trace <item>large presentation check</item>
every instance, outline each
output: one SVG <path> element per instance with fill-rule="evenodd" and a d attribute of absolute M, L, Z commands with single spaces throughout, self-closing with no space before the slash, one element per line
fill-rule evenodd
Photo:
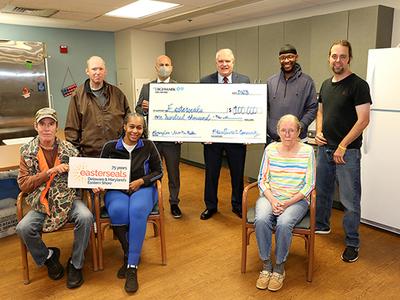
<path fill-rule="evenodd" d="M 115 159 L 99 158 L 77 157 L 70 157 L 69 162 L 68 183 L 68 187 L 73 188 L 96 188 L 100 187 L 106 189 L 114 189 L 129 190 L 130 159 Z"/>
<path fill-rule="evenodd" d="M 149 129 L 149 139 L 156 141 L 206 142 L 247 143 L 266 143 L 267 95 L 267 84 L 151 84 L 148 121 Z"/>

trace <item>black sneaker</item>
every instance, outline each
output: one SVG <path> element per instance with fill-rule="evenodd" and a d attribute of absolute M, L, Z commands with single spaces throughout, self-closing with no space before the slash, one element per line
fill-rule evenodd
<path fill-rule="evenodd" d="M 135 293 L 138 289 L 137 272 L 137 268 L 133 268 L 131 267 L 126 269 L 126 274 L 125 291 L 128 293 Z"/>
<path fill-rule="evenodd" d="M 355 262 L 359 257 L 359 254 L 358 256 L 359 249 L 355 247 L 349 246 L 347 246 L 344 251 L 341 257 L 343 261 L 351 263 L 351 262 Z"/>
<path fill-rule="evenodd" d="M 62 265 L 61 265 L 59 261 L 60 253 L 60 249 L 54 247 L 50 247 L 47 249 L 51 249 L 53 252 L 51 257 L 45 261 L 45 265 L 47 266 L 48 270 L 48 275 L 50 278 L 54 280 L 58 280 L 62 278 L 64 274 L 64 269 Z"/>
<path fill-rule="evenodd" d="M 76 269 L 72 263 L 71 264 L 71 259 L 70 257 L 67 263 L 67 288 L 71 289 L 79 287 L 83 284 L 84 280 L 83 279 L 82 270 L 80 269 Z"/>
<path fill-rule="evenodd" d="M 173 217 L 177 219 L 182 217 L 182 213 L 178 205 L 177 204 L 173 204 L 169 207 L 171 208 L 171 213 Z"/>

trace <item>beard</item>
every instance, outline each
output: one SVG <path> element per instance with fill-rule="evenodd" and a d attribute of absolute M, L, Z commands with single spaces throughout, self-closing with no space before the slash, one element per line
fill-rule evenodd
<path fill-rule="evenodd" d="M 344 65 L 342 64 L 332 64 L 331 66 L 332 72 L 338 75 L 339 75 L 343 74 L 346 70 Z"/>
<path fill-rule="evenodd" d="M 342 66 L 337 67 L 333 66 L 331 68 L 333 72 L 334 73 L 338 75 L 340 75 L 344 73 L 344 67 Z"/>

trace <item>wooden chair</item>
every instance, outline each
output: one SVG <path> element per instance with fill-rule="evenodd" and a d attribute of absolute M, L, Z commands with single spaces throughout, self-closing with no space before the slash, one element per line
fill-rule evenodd
<path fill-rule="evenodd" d="M 20 243 L 22 263 L 23 279 L 24 284 L 30 284 L 28 261 L 27 253 L 27 249 L 22 239 L 20 239 Z M 95 242 L 94 227 L 92 226 L 90 235 L 89 246 L 91 247 L 92 251 L 93 270 L 98 272 L 98 262 L 96 249 Z M 20 192 L 17 199 L 17 218 L 19 223 L 24 216 L 23 208 L 23 204 L 25 199 L 26 194 Z M 61 231 L 74 230 L 74 223 L 67 223 L 58 230 L 50 233 L 53 233 Z M 84 196 L 87 195 L 86 198 L 89 209 L 91 206 L 91 200 L 87 192 L 84 192 Z"/>
<path fill-rule="evenodd" d="M 158 194 L 158 202 L 153 209 L 147 220 L 148 223 L 152 223 L 154 231 L 154 237 L 159 236 L 160 238 L 161 255 L 162 261 L 162 265 L 166 265 L 167 261 L 166 252 L 165 233 L 164 226 L 164 211 L 163 202 L 161 181 L 159 179 L 156 183 Z M 105 229 L 111 226 L 110 220 L 107 212 L 104 207 L 101 207 L 101 200 L 100 193 L 96 193 L 94 197 L 94 202 L 96 222 L 96 230 L 97 244 L 99 263 L 99 269 L 104 270 L 103 244 Z"/>
<path fill-rule="evenodd" d="M 306 215 L 295 227 L 292 235 L 302 237 L 305 241 L 305 247 L 308 259 L 307 274 L 307 281 L 311 282 L 313 273 L 314 251 L 315 230 L 316 196 L 315 190 L 312 190 L 310 208 Z M 250 241 L 250 236 L 255 230 L 255 207 L 248 207 L 248 194 L 251 189 L 258 187 L 258 183 L 254 182 L 245 187 L 243 194 L 242 205 L 242 249 L 241 270 L 242 274 L 246 272 L 247 248 Z"/>

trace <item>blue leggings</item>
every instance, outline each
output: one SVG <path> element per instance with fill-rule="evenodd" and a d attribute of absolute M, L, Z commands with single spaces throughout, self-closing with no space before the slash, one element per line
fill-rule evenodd
<path fill-rule="evenodd" d="M 153 186 L 142 188 L 130 195 L 129 195 L 117 190 L 108 190 L 105 196 L 105 205 L 111 220 L 111 224 L 116 226 L 121 225 L 128 225 L 129 230 L 128 235 L 129 250 L 128 257 L 128 265 L 138 265 L 140 255 L 146 232 L 147 219 L 158 199 L 157 189 Z"/>

